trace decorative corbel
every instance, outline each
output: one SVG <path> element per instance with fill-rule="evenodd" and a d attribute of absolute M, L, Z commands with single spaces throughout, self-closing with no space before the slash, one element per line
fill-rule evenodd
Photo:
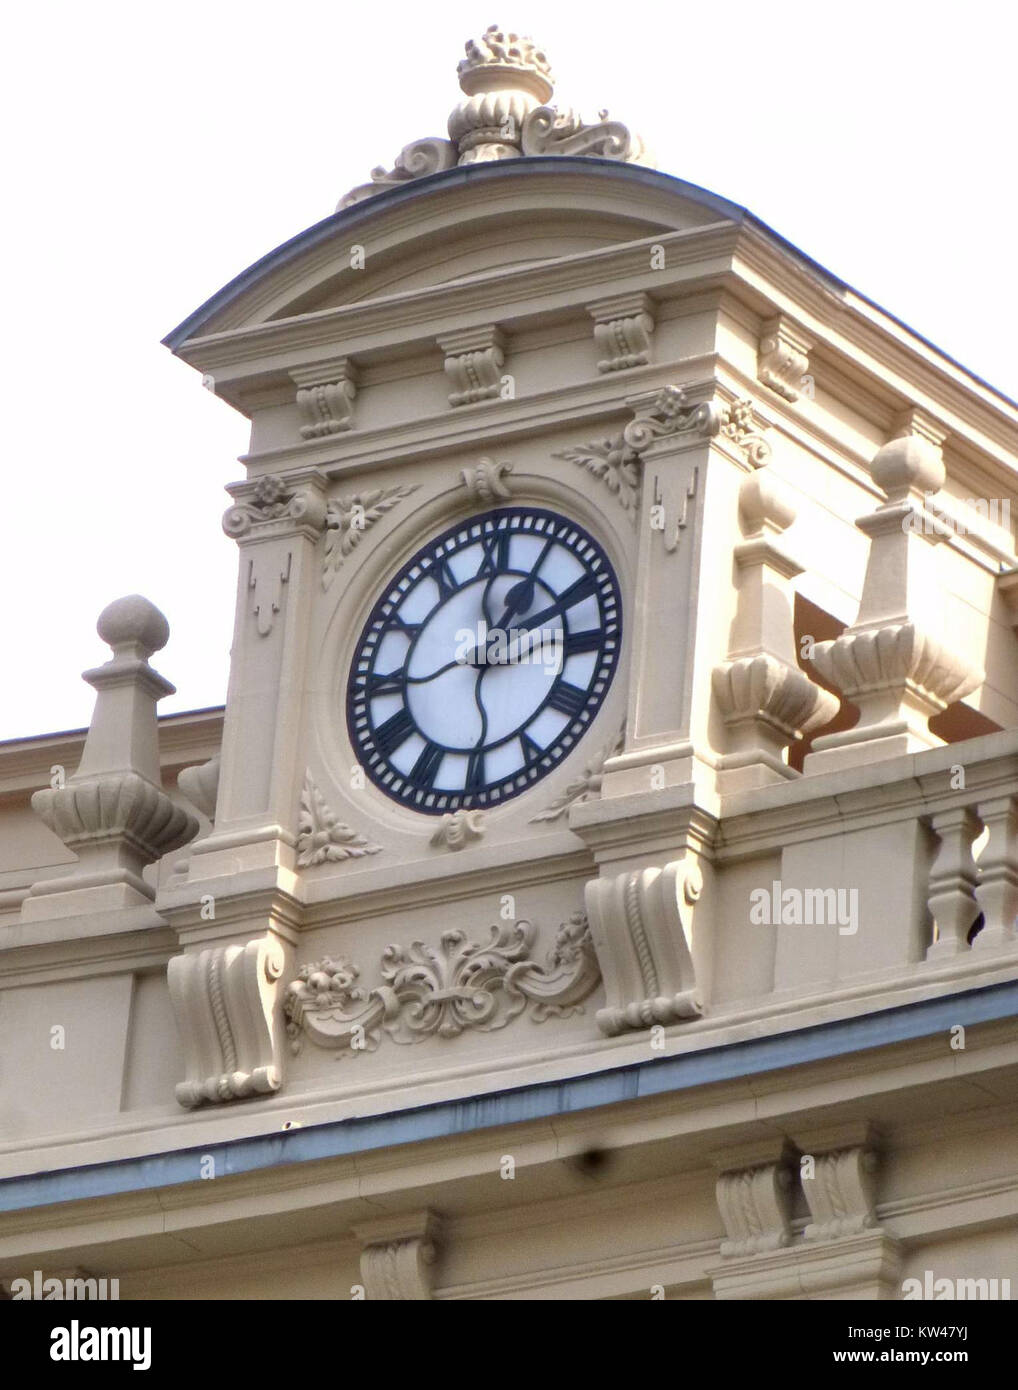
<path fill-rule="evenodd" d="M 692 915 L 703 888 L 702 876 L 694 858 L 669 863 L 663 868 L 646 868 L 588 882 L 585 892 L 588 919 L 606 990 L 607 1004 L 597 1015 L 598 1026 L 609 1036 L 631 1029 L 646 1029 L 655 1024 L 669 1024 L 701 1016 L 702 1010 L 692 956 Z"/>
<path fill-rule="evenodd" d="M 167 973 L 171 1001 L 186 1055 L 187 1078 L 175 1088 L 177 1101 L 186 1108 L 275 1092 L 281 1086 L 281 1051 L 275 1004 L 285 956 L 278 938 L 268 934 L 244 944 L 215 947 L 174 957 L 168 962 Z"/>
<path fill-rule="evenodd" d="M 368 1301 L 431 1301 L 434 1276 L 440 1241 L 440 1223 L 434 1212 L 424 1212 L 387 1217 L 356 1227 L 353 1234 L 363 1244 L 360 1265 L 365 1296 Z"/>
<path fill-rule="evenodd" d="M 299 430 L 303 440 L 312 440 L 349 430 L 353 423 L 353 409 L 357 386 L 357 375 L 353 362 L 347 357 L 343 356 L 290 372 L 291 378 L 298 387 L 296 399 L 299 410 L 305 422 Z"/>
<path fill-rule="evenodd" d="M 594 340 L 600 355 L 597 366 L 599 373 L 608 373 L 648 364 L 650 359 L 650 347 L 655 325 L 650 297 L 644 291 L 605 298 L 588 304 L 587 309 L 594 320 Z"/>
<path fill-rule="evenodd" d="M 210 822 L 214 822 L 221 763 L 220 755 L 216 754 L 213 758 L 203 764 L 185 768 L 178 774 L 177 783 L 180 790 L 195 807 L 204 814 Z"/>
<path fill-rule="evenodd" d="M 785 315 L 779 314 L 762 325 L 759 347 L 757 376 L 760 381 L 790 402 L 797 400 L 809 367 L 808 356 L 814 341 L 796 324 Z"/>
<path fill-rule="evenodd" d="M 496 325 L 486 325 L 440 336 L 436 341 L 445 356 L 445 371 L 453 388 L 448 397 L 450 406 L 456 407 L 499 398 L 501 388 L 501 370 L 505 360 L 505 339 Z"/>

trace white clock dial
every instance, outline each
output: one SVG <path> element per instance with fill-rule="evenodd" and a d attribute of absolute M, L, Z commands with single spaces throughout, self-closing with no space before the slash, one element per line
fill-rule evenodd
<path fill-rule="evenodd" d="M 396 800 L 426 814 L 497 805 L 521 793 L 553 769 L 582 736 L 603 701 L 618 665 L 621 639 L 621 604 L 618 582 L 602 547 L 577 524 L 544 509 L 519 506 L 489 512 L 453 527 L 424 546 L 400 571 L 375 605 L 362 634 L 350 672 L 347 697 L 348 730 L 358 757 L 372 782 Z"/>

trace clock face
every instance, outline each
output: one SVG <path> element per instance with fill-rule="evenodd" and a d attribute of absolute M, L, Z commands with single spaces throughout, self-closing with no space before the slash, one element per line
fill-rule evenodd
<path fill-rule="evenodd" d="M 360 638 L 350 672 L 347 700 L 348 730 L 359 761 L 374 784 L 395 800 L 427 815 L 502 804 L 550 773 L 582 737 L 605 697 L 617 667 L 621 643 L 621 606 L 618 582 L 603 548 L 580 526 L 548 510 L 522 506 L 493 510 L 449 529 L 423 547 L 393 579 L 375 605 Z"/>

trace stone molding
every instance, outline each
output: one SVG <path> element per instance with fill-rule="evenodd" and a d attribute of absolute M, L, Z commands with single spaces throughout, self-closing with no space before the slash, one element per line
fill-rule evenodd
<path fill-rule="evenodd" d="M 176 1087 L 176 1099 L 185 1109 L 278 1091 L 281 1083 L 280 1050 L 274 1013 L 279 980 L 283 972 L 284 954 L 279 940 L 270 933 L 242 945 L 214 947 L 173 957 L 166 966 L 170 997 L 186 1056 L 187 1078 Z"/>
<path fill-rule="evenodd" d="M 585 893 L 587 912 L 606 990 L 606 1006 L 597 1013 L 598 1026 L 609 1036 L 658 1024 L 670 1024 L 701 1016 L 702 1008 L 691 952 L 693 910 L 702 892 L 703 880 L 695 860 L 679 860 L 660 868 L 653 867 L 589 881 Z"/>
<path fill-rule="evenodd" d="M 494 925 L 487 943 L 470 942 L 462 929 L 443 932 L 438 948 L 417 939 L 408 948 L 394 944 L 384 950 L 378 970 L 384 983 L 367 990 L 358 984 L 360 969 L 346 958 L 327 958 L 301 966 L 297 978 L 287 986 L 284 1003 L 292 1052 L 299 1053 L 305 1036 L 324 1048 L 374 1051 L 384 1034 L 397 1044 L 411 1045 L 430 1037 L 453 1038 L 470 1029 L 486 1032 L 498 1031 L 526 1011 L 535 1022 L 578 1012 L 601 978 L 586 918 L 579 912 L 559 927 L 543 966 L 534 957 L 535 927 L 526 920 Z"/>

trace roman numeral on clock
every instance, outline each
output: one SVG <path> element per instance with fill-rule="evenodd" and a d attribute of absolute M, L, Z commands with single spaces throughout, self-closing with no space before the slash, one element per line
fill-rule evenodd
<path fill-rule="evenodd" d="M 438 586 L 440 600 L 443 601 L 452 595 L 460 586 L 452 570 L 446 561 L 440 561 L 431 573 Z"/>
<path fill-rule="evenodd" d="M 545 751 L 524 732 L 519 735 L 525 766 L 528 767 L 539 760 Z"/>
<path fill-rule="evenodd" d="M 431 787 L 445 752 L 439 745 L 427 742 L 414 764 L 409 774 L 409 780 L 416 785 L 427 787 Z"/>
<path fill-rule="evenodd" d="M 478 571 L 478 575 L 491 575 L 508 570 L 509 566 L 509 553 L 511 538 L 509 531 L 502 531 L 486 538 L 482 543 L 484 551 L 484 557 Z"/>
<path fill-rule="evenodd" d="M 476 793 L 482 790 L 485 784 L 484 769 L 484 763 L 485 755 L 483 750 L 474 750 L 468 755 L 468 759 L 464 787 L 465 793 Z"/>
<path fill-rule="evenodd" d="M 402 673 L 401 668 L 386 674 L 374 672 L 367 678 L 366 689 L 369 698 L 390 694 L 400 694 L 402 689 Z"/>
<path fill-rule="evenodd" d="M 560 680 L 555 684 L 548 698 L 547 704 L 550 708 L 575 718 L 583 709 L 587 701 L 587 693 L 568 683 Z"/>
<path fill-rule="evenodd" d="M 408 709 L 404 707 L 392 716 L 375 731 L 374 738 L 376 745 L 383 755 L 388 756 L 416 731 L 415 723 Z"/>
<path fill-rule="evenodd" d="M 564 653 L 566 657 L 579 654 L 599 651 L 602 643 L 602 636 L 599 630 L 592 630 L 588 631 L 568 633 L 563 644 Z"/>
<path fill-rule="evenodd" d="M 389 621 L 391 626 L 396 628 L 412 640 L 417 636 L 421 629 L 422 624 L 418 623 L 407 623 L 398 612 L 393 614 Z"/>

